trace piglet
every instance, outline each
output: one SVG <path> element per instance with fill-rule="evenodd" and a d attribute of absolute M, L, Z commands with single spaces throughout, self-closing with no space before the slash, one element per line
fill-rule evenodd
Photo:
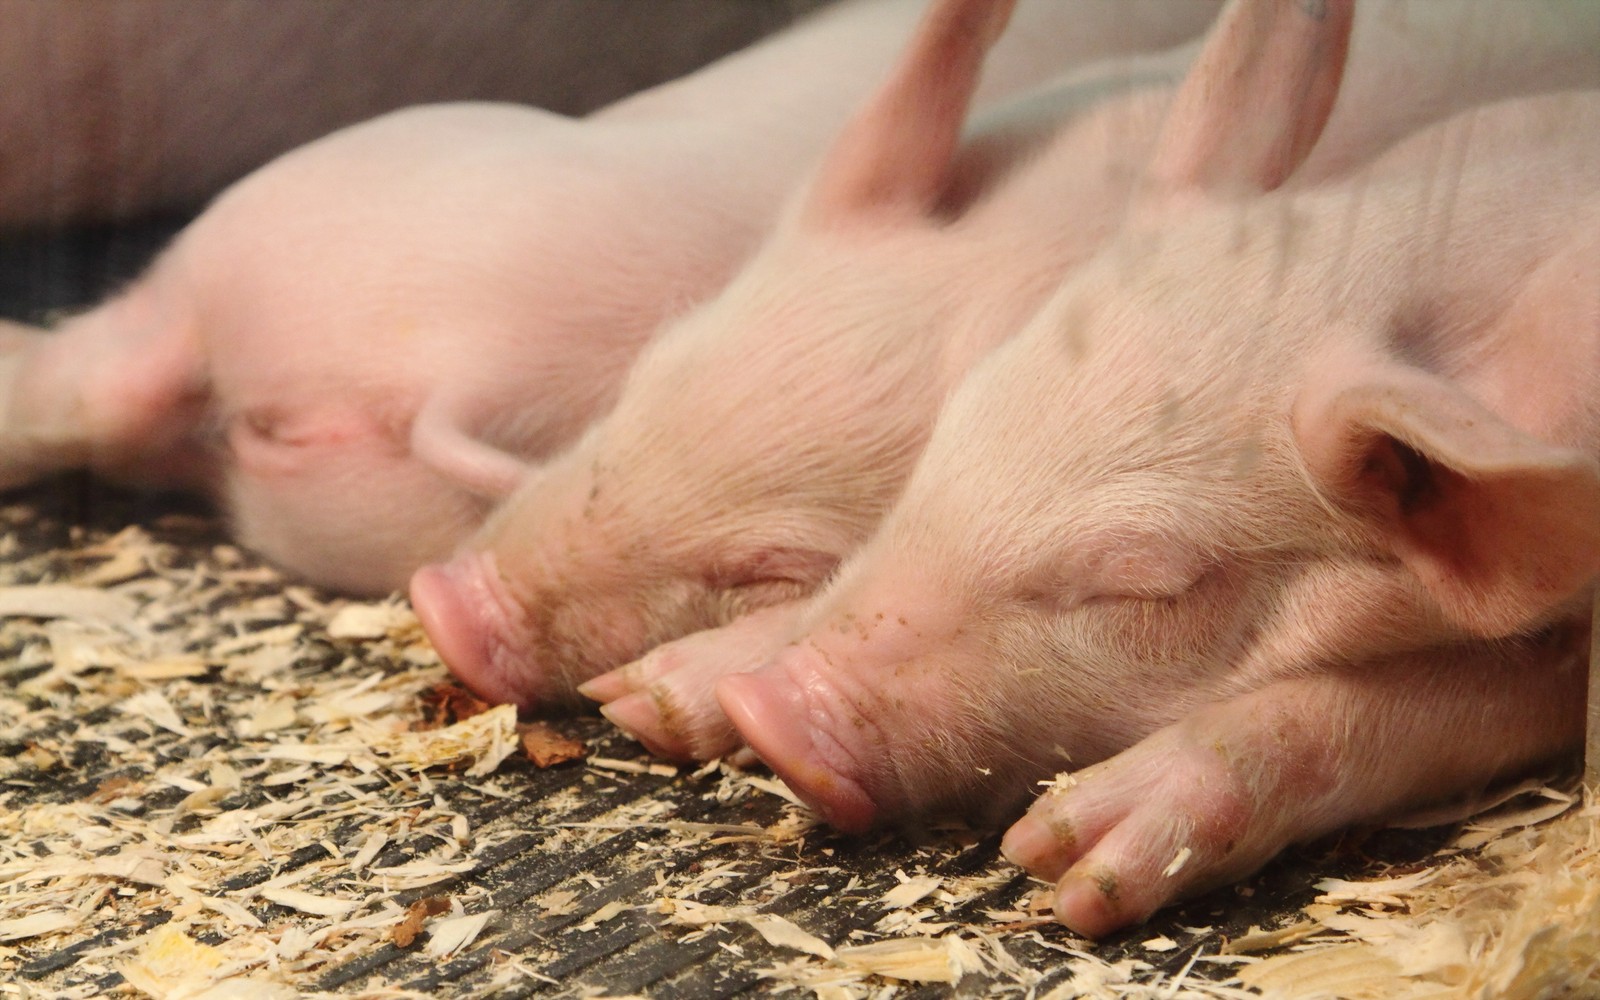
<path fill-rule="evenodd" d="M 961 126 L 984 44 L 1002 31 L 1005 4 L 944 1 L 935 5 L 894 75 L 848 126 L 767 243 L 723 293 L 662 333 L 631 370 L 616 409 L 515 494 L 451 564 L 418 573 L 410 593 L 430 635 L 453 670 L 484 696 L 529 707 L 562 700 L 574 684 L 619 665 L 622 671 L 583 684 L 610 717 L 661 753 L 704 758 L 737 745 L 710 692 L 715 676 L 762 664 L 811 594 L 870 533 L 901 488 L 945 398 L 976 359 L 1013 332 L 1070 270 L 1116 230 L 1194 47 L 1087 69 Z M 1429 1 L 1376 4 L 1357 22 L 1362 54 L 1355 79 L 1305 175 L 1336 176 L 1415 128 L 1485 97 L 1600 77 L 1587 49 L 1600 33 L 1569 5 L 1506 3 L 1444 8 Z M 1249 54 L 1273 38 L 1255 21 L 1240 21 L 1229 36 L 1233 51 Z"/>
<path fill-rule="evenodd" d="M 1055 915 L 1091 937 L 1139 921 L 1172 899 L 1250 872 L 1286 845 L 1350 824 L 1460 799 L 1581 744 L 1588 602 L 1600 559 L 1600 173 L 1600 91 L 1563 92 L 1485 105 L 1418 132 L 1352 175 L 1316 183 L 1299 175 L 1339 78 L 1338 5 L 1241 1 L 1223 13 L 1214 40 L 1247 23 L 1267 42 L 1256 55 L 1209 48 L 1178 97 L 1122 234 L 1069 276 L 1027 327 L 980 362 L 950 399 L 898 503 L 763 667 L 716 681 L 717 700 L 748 745 L 827 819 L 847 831 L 949 811 L 1003 817 L 1042 779 L 1064 771 L 1005 836 L 1004 853 L 1036 875 L 1056 881 Z"/>
<path fill-rule="evenodd" d="M 722 285 L 770 224 L 779 202 L 918 16 L 916 0 L 858 0 L 827 11 L 768 43 L 578 121 L 519 106 L 490 104 L 425 106 L 393 113 L 297 149 L 227 190 L 129 290 L 48 334 L 10 334 L 0 357 L 0 488 L 79 465 L 116 479 L 196 490 L 218 499 L 242 542 L 310 581 L 360 594 L 400 587 L 418 565 L 444 557 L 527 472 L 609 407 L 634 355 L 659 322 Z M 1012 47 L 988 86 L 1005 94 L 1088 52 L 1115 51 L 1199 28 L 1208 5 L 1187 4 L 1171 19 L 1103 0 L 1034 0 L 1027 9 L 1039 28 L 1083 25 L 1074 46 L 1053 52 L 1030 36 Z"/>

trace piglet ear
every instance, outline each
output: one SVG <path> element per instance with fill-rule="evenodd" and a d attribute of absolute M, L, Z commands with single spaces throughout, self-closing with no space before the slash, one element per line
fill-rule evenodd
<path fill-rule="evenodd" d="M 1161 212 L 1170 202 L 1194 195 L 1274 190 L 1302 163 L 1321 134 L 1339 91 L 1352 22 L 1354 0 L 1232 0 L 1211 30 L 1198 57 L 1176 93 L 1146 175 L 1140 209 Z"/>
<path fill-rule="evenodd" d="M 1471 633 L 1487 637 L 1504 636 L 1535 625 L 1600 574 L 1600 467 L 1581 451 L 1546 443 L 1512 426 L 1450 382 L 1419 370 L 1395 366 L 1365 373 L 1331 389 L 1309 388 L 1295 404 L 1294 429 L 1306 466 L 1329 498 L 1367 520 L 1449 616 Z"/>
<path fill-rule="evenodd" d="M 986 51 L 1003 31 L 1016 0 L 934 0 L 906 51 L 888 79 L 846 127 L 828 153 L 813 180 L 803 207 L 805 219 L 821 226 L 850 221 L 864 213 L 923 214 L 933 209 L 940 199 Z"/>

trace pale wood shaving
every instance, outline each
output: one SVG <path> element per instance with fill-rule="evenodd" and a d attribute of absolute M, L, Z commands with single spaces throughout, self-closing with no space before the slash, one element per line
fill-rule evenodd
<path fill-rule="evenodd" d="M 493 918 L 498 915 L 498 911 L 491 910 L 475 914 L 437 920 L 430 926 L 430 937 L 426 947 L 427 954 L 436 959 L 444 960 L 469 947 L 478 937 Z"/>
<path fill-rule="evenodd" d="M 260 897 L 274 903 L 305 913 L 319 916 L 342 917 L 361 906 L 360 901 L 332 898 L 294 889 L 282 888 L 265 889 L 259 893 Z"/>
<path fill-rule="evenodd" d="M 900 884 L 883 895 L 882 902 L 885 906 L 895 909 L 901 909 L 912 906 L 924 899 L 940 887 L 942 879 L 932 876 L 907 877 L 902 871 L 896 875 L 901 879 Z"/>
<path fill-rule="evenodd" d="M 39 585 L 0 587 L 0 618 L 28 617 L 46 619 L 63 619 L 83 624 L 109 627 L 126 632 L 137 632 L 138 603 L 130 598 L 102 589 L 67 585 L 43 584 Z"/>

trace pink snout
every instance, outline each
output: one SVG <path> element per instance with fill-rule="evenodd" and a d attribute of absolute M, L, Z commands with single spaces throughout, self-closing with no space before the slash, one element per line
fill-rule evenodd
<path fill-rule="evenodd" d="M 514 668 L 505 639 L 517 612 L 505 592 L 491 555 L 469 552 L 447 563 L 424 566 L 412 575 L 409 591 L 411 603 L 423 627 L 445 664 L 469 689 L 489 702 L 516 704 L 521 711 L 532 708 L 536 700 L 530 676 Z"/>
<path fill-rule="evenodd" d="M 845 832 L 864 832 L 879 819 L 879 806 L 856 778 L 851 751 L 838 736 L 839 730 L 827 724 L 838 701 L 833 693 L 810 669 L 804 654 L 791 649 L 767 666 L 753 674 L 735 674 L 721 679 L 716 686 L 716 696 L 727 717 L 752 750 L 804 801 L 833 826 Z"/>

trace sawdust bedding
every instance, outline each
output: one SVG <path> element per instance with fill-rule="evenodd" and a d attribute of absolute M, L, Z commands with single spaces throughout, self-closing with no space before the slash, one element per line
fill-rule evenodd
<path fill-rule="evenodd" d="M 1042 888 L 995 858 L 994 839 L 954 829 L 917 837 L 843 838 L 823 830 L 772 776 L 719 764 L 683 769 L 652 760 L 594 718 L 530 726 L 453 688 L 403 600 L 351 603 L 293 584 L 227 543 L 207 517 L 67 480 L 0 502 L 0 997 L 591 996 L 1043 997 L 1240 998 L 1600 997 L 1600 805 L 1539 784 L 1479 820 L 1430 836 L 1420 861 L 1397 852 L 1304 850 L 1255 879 L 1171 911 L 1112 941 L 1091 945 L 1049 922 Z"/>

